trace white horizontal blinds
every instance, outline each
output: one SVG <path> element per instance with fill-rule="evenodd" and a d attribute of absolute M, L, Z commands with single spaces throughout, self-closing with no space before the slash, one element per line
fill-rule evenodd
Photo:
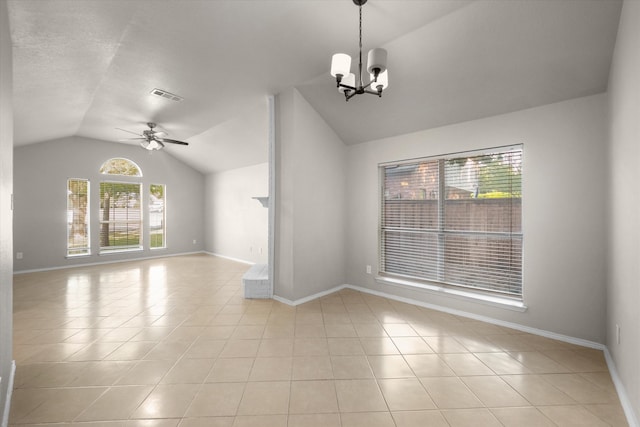
<path fill-rule="evenodd" d="M 382 227 L 381 264 L 385 272 L 406 276 L 423 278 L 431 280 L 437 280 L 437 268 L 439 217 L 438 195 L 440 186 L 438 161 L 427 161 L 414 163 L 384 167 Z"/>
<path fill-rule="evenodd" d="M 89 208 L 89 181 L 85 179 L 68 179 L 67 186 L 67 256 L 86 255 L 90 253 L 90 233 L 89 228 L 90 224 L 89 217 L 90 213 Z"/>
<path fill-rule="evenodd" d="M 461 155 L 407 164 L 383 167 L 384 190 L 382 219 L 381 270 L 385 273 L 520 297 L 522 293 L 522 243 L 521 214 L 522 150 L 518 147 L 477 155 Z"/>
<path fill-rule="evenodd" d="M 105 252 L 132 249 L 138 249 L 142 247 L 142 240 L 141 236 L 142 226 L 141 203 L 141 184 L 137 183 L 109 182 L 100 182 L 100 248 L 101 252 Z"/>
<path fill-rule="evenodd" d="M 149 245 L 151 249 L 166 248 L 165 229 L 165 186 L 160 184 L 151 184 L 149 191 L 149 224 L 150 234 Z"/>
<path fill-rule="evenodd" d="M 445 282 L 465 286 L 512 295 L 520 296 L 522 285 L 522 242 L 521 217 L 522 195 L 521 191 L 522 173 L 522 149 L 512 150 L 444 160 L 446 197 L 444 203 L 444 262 Z"/>

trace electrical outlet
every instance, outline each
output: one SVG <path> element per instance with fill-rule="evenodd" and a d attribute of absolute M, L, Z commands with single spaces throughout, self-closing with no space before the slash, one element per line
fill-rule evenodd
<path fill-rule="evenodd" d="M 17 252 L 16 255 L 16 259 L 20 260 L 23 259 L 23 252 Z"/>
<path fill-rule="evenodd" d="M 616 340 L 617 344 L 620 344 L 620 340 L 621 332 L 620 327 L 617 323 L 616 325 Z"/>
<path fill-rule="evenodd" d="M 195 239 L 193 239 L 193 243 L 194 245 L 197 244 L 197 240 Z"/>
<path fill-rule="evenodd" d="M 366 272 L 367 274 L 371 274 L 372 273 L 372 269 L 371 265 L 367 265 L 366 268 Z"/>

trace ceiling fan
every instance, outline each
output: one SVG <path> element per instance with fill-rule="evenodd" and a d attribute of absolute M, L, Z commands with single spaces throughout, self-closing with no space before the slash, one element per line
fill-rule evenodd
<path fill-rule="evenodd" d="M 140 140 L 140 145 L 144 148 L 150 151 L 164 149 L 164 143 L 169 143 L 181 145 L 190 145 L 186 142 L 180 141 L 163 137 L 167 133 L 163 131 L 156 131 L 155 128 L 157 127 L 156 123 L 148 122 L 147 125 L 150 129 L 145 130 L 140 134 L 125 129 L 117 128 L 117 129 L 137 135 L 137 138 L 128 138 L 123 140 Z"/>

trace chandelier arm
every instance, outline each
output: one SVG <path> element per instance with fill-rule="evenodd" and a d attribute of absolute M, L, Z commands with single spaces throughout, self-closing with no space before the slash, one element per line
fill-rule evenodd
<path fill-rule="evenodd" d="M 363 86 L 362 85 L 362 89 L 366 89 L 365 90 L 371 86 L 372 84 L 377 82 L 377 80 L 374 80 L 370 81 L 367 85 Z"/>
<path fill-rule="evenodd" d="M 353 91 L 357 90 L 357 88 L 352 86 L 340 83 L 338 86 L 349 90 L 353 90 Z"/>

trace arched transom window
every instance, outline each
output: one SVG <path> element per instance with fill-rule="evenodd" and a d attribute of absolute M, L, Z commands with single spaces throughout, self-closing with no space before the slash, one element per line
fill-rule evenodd
<path fill-rule="evenodd" d="M 113 175 L 117 175 L 132 176 L 142 177 L 142 172 L 138 165 L 134 162 L 128 159 L 124 158 L 112 158 L 103 163 L 103 164 L 99 170 L 101 174 Z"/>

